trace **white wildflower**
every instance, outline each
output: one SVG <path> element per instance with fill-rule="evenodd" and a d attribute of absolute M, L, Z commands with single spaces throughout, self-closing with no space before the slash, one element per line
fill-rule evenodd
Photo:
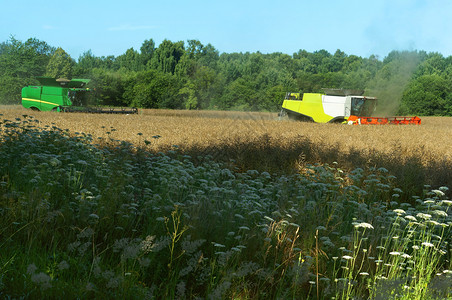
<path fill-rule="evenodd" d="M 69 264 L 64 260 L 62 261 L 58 264 L 58 269 L 60 270 L 64 270 L 69 268 Z"/>
<path fill-rule="evenodd" d="M 445 204 L 449 206 L 451 206 L 452 205 L 452 201 L 450 200 L 443 200 L 439 203 L 441 204 Z"/>
<path fill-rule="evenodd" d="M 89 215 L 89 218 L 97 220 L 99 219 L 99 216 L 96 214 L 93 213 Z"/>
<path fill-rule="evenodd" d="M 448 215 L 445 211 L 439 210 L 435 210 L 431 213 L 438 215 L 439 216 L 445 217 L 448 217 Z"/>
<path fill-rule="evenodd" d="M 425 220 L 427 220 L 431 218 L 432 216 L 429 214 L 422 213 L 418 213 L 416 216 Z"/>
<path fill-rule="evenodd" d="M 411 221 L 417 221 L 417 220 L 414 216 L 410 215 L 406 215 L 408 216 L 405 216 L 405 219 L 407 219 Z"/>
<path fill-rule="evenodd" d="M 264 216 L 265 219 L 271 222 L 275 222 L 274 219 L 270 218 L 272 217 Z"/>
<path fill-rule="evenodd" d="M 443 191 L 439 190 L 433 190 L 431 191 L 437 195 L 437 196 L 441 197 L 445 195 L 445 193 Z"/>
<path fill-rule="evenodd" d="M 434 247 L 434 245 L 432 243 L 428 242 L 423 242 L 422 245 L 428 247 Z"/>
<path fill-rule="evenodd" d="M 36 274 L 36 273 L 31 276 L 31 281 L 36 284 L 40 285 L 42 289 L 46 289 L 51 287 L 52 286 L 50 282 L 51 280 L 50 276 L 42 272 Z"/>
<path fill-rule="evenodd" d="M 431 220 L 426 221 L 430 224 L 434 225 L 437 226 L 435 225 L 440 225 L 440 223 L 436 221 L 432 220 Z"/>
<path fill-rule="evenodd" d="M 402 209 L 394 209 L 393 212 L 395 212 L 398 216 L 402 215 L 407 213 Z"/>
<path fill-rule="evenodd" d="M 37 269 L 36 265 L 34 263 L 29 265 L 28 264 L 27 270 L 27 274 L 31 274 L 30 275 L 35 273 Z"/>
<path fill-rule="evenodd" d="M 388 254 L 396 256 L 401 255 L 401 253 L 396 251 L 392 251 L 394 252 L 391 252 Z"/>
<path fill-rule="evenodd" d="M 355 227 L 356 228 L 374 229 L 374 228 L 371 224 L 363 222 L 356 224 Z"/>
<path fill-rule="evenodd" d="M 342 257 L 342 258 L 348 260 L 353 259 L 353 257 L 351 256 L 345 255 L 343 256 Z"/>

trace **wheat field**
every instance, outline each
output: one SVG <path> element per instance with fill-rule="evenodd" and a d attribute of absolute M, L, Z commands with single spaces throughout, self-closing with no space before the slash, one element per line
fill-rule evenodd
<path fill-rule="evenodd" d="M 452 130 L 452 118 L 442 117 L 422 117 L 422 125 L 399 126 L 395 125 L 377 126 L 354 126 L 339 124 L 320 124 L 283 120 L 279 120 L 276 113 L 207 111 L 142 110 L 136 115 L 122 115 L 71 113 L 35 112 L 16 106 L 2 106 L 0 110 L 3 119 L 13 120 L 24 115 L 32 116 L 40 122 L 40 126 L 54 126 L 75 133 L 91 134 L 95 140 L 104 141 L 118 140 L 126 141 L 153 151 L 166 151 L 175 148 L 190 155 L 209 154 L 226 161 L 232 159 L 243 169 L 266 167 L 274 171 L 280 164 L 283 169 L 305 162 L 314 163 L 330 163 L 336 160 L 346 168 L 360 167 L 364 165 L 383 166 L 396 173 L 396 176 L 408 176 L 402 166 L 414 163 L 423 174 L 409 174 L 418 178 L 416 184 L 423 180 L 428 184 L 447 185 L 452 182 L 452 175 L 449 167 L 452 163 L 452 143 L 450 137 Z"/>

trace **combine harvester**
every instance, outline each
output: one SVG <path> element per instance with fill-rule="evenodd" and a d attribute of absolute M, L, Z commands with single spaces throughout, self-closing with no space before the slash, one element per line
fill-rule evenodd
<path fill-rule="evenodd" d="M 352 125 L 361 125 L 408 124 L 420 125 L 422 120 L 418 117 L 371 117 L 372 113 L 376 110 L 377 98 L 373 97 L 362 96 L 365 91 L 359 90 L 335 89 L 324 89 L 325 94 L 315 93 L 305 93 L 301 98 L 299 93 L 287 93 L 282 106 L 280 117 L 287 116 L 291 119 L 305 121 L 310 121 L 318 123 L 346 123 Z"/>
<path fill-rule="evenodd" d="M 96 113 L 119 114 L 138 114 L 138 108 L 117 108 L 90 106 L 89 103 L 91 89 L 84 87 L 89 83 L 90 79 L 76 79 L 68 80 L 62 78 L 58 79 L 46 77 L 36 77 L 42 86 L 27 86 L 22 89 L 22 103 L 23 107 L 38 111 L 51 111 L 74 112 Z"/>

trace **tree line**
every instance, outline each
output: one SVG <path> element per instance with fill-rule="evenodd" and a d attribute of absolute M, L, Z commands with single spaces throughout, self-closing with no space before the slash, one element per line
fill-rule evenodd
<path fill-rule="evenodd" d="M 374 55 L 363 57 L 347 54 L 338 49 L 334 54 L 324 50 L 311 52 L 300 50 L 292 55 L 281 53 L 221 53 L 211 44 L 204 45 L 199 40 L 177 41 L 164 40 L 158 47 L 152 39 L 144 41 L 139 50 L 131 48 L 119 56 L 96 56 L 90 51 L 86 51 L 75 60 L 60 47 L 54 47 L 34 37 L 23 42 L 12 37 L 0 45 L 0 104 L 20 103 L 21 88 L 27 85 L 37 85 L 37 76 L 91 79 L 90 86 L 95 88 L 94 95 L 101 105 L 132 106 L 143 108 L 204 109 L 258 111 L 279 111 L 286 92 L 321 92 L 323 88 L 363 89 L 366 95 L 379 97 L 378 111 L 383 114 L 452 115 L 452 56 L 446 57 L 439 53 L 420 51 L 393 51 L 381 59 Z"/>

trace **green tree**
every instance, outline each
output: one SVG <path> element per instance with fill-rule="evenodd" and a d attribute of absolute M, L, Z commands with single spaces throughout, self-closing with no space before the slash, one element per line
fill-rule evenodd
<path fill-rule="evenodd" d="M 443 116 L 452 114 L 452 104 L 450 96 L 451 88 L 450 81 L 448 81 L 443 77 L 436 74 L 430 75 L 423 75 L 412 81 L 410 83 L 403 95 L 400 111 L 401 114 L 430 115 L 434 115 Z"/>
<path fill-rule="evenodd" d="M 127 106 L 131 104 L 131 99 L 124 99 L 125 86 L 129 79 L 135 73 L 129 73 L 99 68 L 94 68 L 96 69 L 92 69 L 89 77 L 91 78 L 90 86 L 94 87 L 94 94 L 96 99 L 99 100 L 99 104 L 103 105 L 120 106 Z"/>
<path fill-rule="evenodd" d="M 181 89 L 180 83 L 174 75 L 157 70 L 149 70 L 145 71 L 139 72 L 134 76 L 130 77 L 125 86 L 124 99 L 133 106 L 144 108 L 169 108 L 174 109 L 179 108 L 183 108 L 183 104 L 182 99 L 179 93 L 180 87 Z"/>
<path fill-rule="evenodd" d="M 57 78 L 65 78 L 69 79 L 72 78 L 72 70 L 74 65 L 74 61 L 72 59 L 63 49 L 59 47 L 55 52 L 50 59 L 48 64 L 46 68 L 46 73 L 45 75 L 50 77 Z"/>
<path fill-rule="evenodd" d="M 184 47 L 184 43 L 180 42 L 174 43 L 170 41 L 165 39 L 159 46 L 155 51 L 153 56 L 151 60 L 151 67 L 154 69 L 162 71 L 162 72 L 174 74 L 178 63 L 184 54 L 185 52 Z"/>
<path fill-rule="evenodd" d="M 0 103 L 6 104 L 13 103 L 19 103 L 20 99 L 21 88 L 31 84 L 37 84 L 35 76 L 42 76 L 45 72 L 45 66 L 49 63 L 50 55 L 56 50 L 44 42 L 33 38 L 29 39 L 24 43 L 11 36 L 9 40 L 0 44 Z"/>
<path fill-rule="evenodd" d="M 227 86 L 225 92 L 222 97 L 220 105 L 220 109 L 228 109 L 246 111 L 254 110 L 258 110 L 259 103 L 258 99 L 259 99 L 253 80 L 249 77 L 241 77 L 236 80 Z"/>
<path fill-rule="evenodd" d="M 132 48 L 128 48 L 125 53 L 117 57 L 115 61 L 115 66 L 117 70 L 122 69 L 126 71 L 141 71 L 145 69 L 140 55 L 137 51 Z"/>
<path fill-rule="evenodd" d="M 141 55 L 142 64 L 148 66 L 146 65 L 150 64 L 152 58 L 155 50 L 155 43 L 152 38 L 148 40 L 145 40 L 142 44 L 141 49 L 140 47 Z"/>
<path fill-rule="evenodd" d="M 447 62 L 443 55 L 439 53 L 431 53 L 426 56 L 426 57 L 420 64 L 416 72 L 415 73 L 415 77 L 421 76 L 424 75 L 429 75 L 436 74 L 441 75 L 445 70 L 447 66 Z"/>

